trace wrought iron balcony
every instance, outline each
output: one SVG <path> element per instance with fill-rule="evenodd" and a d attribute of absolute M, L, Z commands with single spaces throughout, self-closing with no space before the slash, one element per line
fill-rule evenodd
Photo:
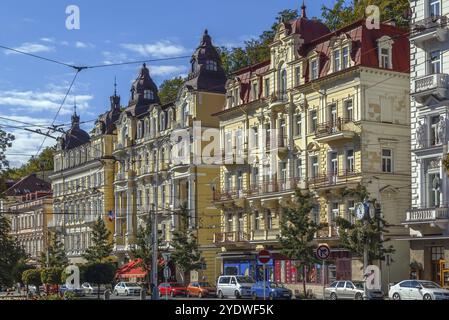
<path fill-rule="evenodd" d="M 327 142 L 344 139 L 351 139 L 354 137 L 355 133 L 345 126 L 348 123 L 353 122 L 353 119 L 339 117 L 336 121 L 331 121 L 318 124 L 315 132 L 316 138 L 314 139 L 318 142 Z"/>
<path fill-rule="evenodd" d="M 280 230 L 278 229 L 268 229 L 264 230 L 255 230 L 251 231 L 251 240 L 252 242 L 271 241 L 277 241 L 280 234 Z"/>
<path fill-rule="evenodd" d="M 423 103 L 431 96 L 433 96 L 440 100 L 444 100 L 449 99 L 449 74 L 440 73 L 438 74 L 432 74 L 417 78 L 412 81 L 411 96 L 415 98 L 419 103 Z"/>
<path fill-rule="evenodd" d="M 297 188 L 301 186 L 301 180 L 297 178 L 290 179 L 282 179 L 266 181 L 251 186 L 248 192 L 248 196 L 251 197 L 265 195 L 275 193 L 279 193 L 293 191 L 297 189 Z"/>
<path fill-rule="evenodd" d="M 231 244 L 248 243 L 250 239 L 249 235 L 247 233 L 240 231 L 233 231 L 231 232 L 223 232 L 215 233 L 213 239 L 214 244 L 218 245 L 223 244 Z"/>
<path fill-rule="evenodd" d="M 241 188 L 237 188 L 233 189 L 229 188 L 224 190 L 220 192 L 218 191 L 214 191 L 213 197 L 214 201 L 220 202 L 221 201 L 226 201 L 238 199 L 242 198 L 248 193 Z"/>
<path fill-rule="evenodd" d="M 428 49 L 432 42 L 443 42 L 448 41 L 449 29 L 447 28 L 448 24 L 448 20 L 447 16 L 432 16 L 422 20 L 412 25 L 411 30 L 410 39 L 413 44 L 420 48 L 424 49 Z"/>
<path fill-rule="evenodd" d="M 406 216 L 406 222 L 432 222 L 441 219 L 449 219 L 449 207 L 435 207 L 433 208 L 418 208 L 407 211 Z"/>
<path fill-rule="evenodd" d="M 313 177 L 309 177 L 308 182 L 309 186 L 313 188 L 322 188 L 331 187 L 348 183 L 357 181 L 361 174 L 361 173 L 357 171 L 353 170 L 343 170 L 336 173 L 320 174 Z"/>

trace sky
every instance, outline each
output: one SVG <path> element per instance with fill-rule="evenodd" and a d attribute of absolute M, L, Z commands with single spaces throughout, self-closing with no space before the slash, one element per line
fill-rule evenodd
<path fill-rule="evenodd" d="M 198 45 L 203 31 L 207 28 L 216 46 L 238 47 L 246 40 L 257 37 L 265 30 L 269 29 L 278 13 L 284 9 L 299 9 L 302 1 L 298 0 L 151 0 L 135 0 L 121 1 L 99 0 L 66 1 L 43 0 L 37 1 L 1 0 L 0 8 L 0 45 L 31 53 L 73 65 L 83 66 L 186 56 L 190 56 Z M 76 96 L 77 111 L 86 130 L 91 129 L 95 118 L 109 108 L 109 99 L 114 89 L 114 78 L 117 77 L 117 90 L 123 106 L 128 102 L 131 83 L 136 76 L 140 65 L 113 66 L 86 70 L 80 72 L 65 103 L 57 116 L 58 110 L 75 73 L 71 68 L 0 49 L 0 126 L 6 131 L 14 134 L 16 138 L 11 148 L 7 150 L 7 157 L 12 167 L 19 166 L 37 153 L 45 137 L 12 126 L 27 126 L 7 119 L 48 126 L 53 123 L 69 125 Z M 163 80 L 188 74 L 189 58 L 148 63 L 153 80 L 159 85 Z M 66 29 L 66 8 L 71 5 L 79 7 L 80 27 L 77 31 Z M 331 5 L 332 0 L 306 0 L 307 17 L 319 17 L 322 5 Z M 53 146 L 57 141 L 48 137 L 42 146 Z"/>

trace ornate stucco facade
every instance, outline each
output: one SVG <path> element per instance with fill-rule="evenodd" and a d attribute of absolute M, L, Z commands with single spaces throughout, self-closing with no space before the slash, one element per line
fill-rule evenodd
<path fill-rule="evenodd" d="M 408 52 L 408 43 L 404 30 L 382 23 L 380 30 L 368 30 L 362 20 L 332 33 L 316 21 L 307 19 L 304 7 L 301 18 L 279 25 L 269 61 L 237 71 L 227 85 L 227 104 L 225 109 L 216 114 L 220 119 L 221 140 L 225 164 L 221 167 L 220 186 L 215 195 L 216 204 L 222 211 L 222 230 L 214 235 L 214 241 L 221 250 L 222 272 L 246 274 L 261 278 L 261 268 L 256 259 L 257 250 L 268 249 L 274 253 L 267 276 L 276 281 L 295 283 L 299 277 L 292 267 L 292 262 L 282 255 L 278 240 L 281 207 L 290 204 L 296 188 L 309 190 L 315 197 L 315 206 L 311 216 L 315 221 L 325 222 L 330 226 L 316 235 L 316 243 L 328 243 L 332 250 L 332 257 L 324 273 L 324 283 L 337 279 L 362 279 L 360 257 L 354 257 L 340 246 L 338 230 L 334 222 L 337 215 L 353 220 L 355 199 L 344 195 L 343 190 L 361 184 L 381 203 L 383 217 L 388 221 L 389 238 L 394 239 L 407 233 L 401 225 L 402 219 L 401 210 L 407 208 L 409 199 L 410 156 L 408 61 L 402 57 Z M 409 258 L 408 245 L 402 241 L 392 240 L 385 245 L 393 244 L 396 250 L 390 265 L 380 262 L 385 290 L 387 281 L 396 281 L 408 276 L 401 262 Z M 322 272 L 319 265 L 310 270 L 307 281 L 311 284 L 322 284 Z M 249 154 L 247 161 L 238 162 Z"/>

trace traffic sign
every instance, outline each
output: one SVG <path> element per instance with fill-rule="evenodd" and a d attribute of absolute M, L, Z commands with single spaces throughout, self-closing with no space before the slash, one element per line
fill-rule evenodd
<path fill-rule="evenodd" d="M 316 250 L 316 256 L 321 260 L 325 260 L 329 258 L 330 254 L 330 249 L 328 245 L 326 244 L 320 244 Z"/>
<path fill-rule="evenodd" d="M 258 259 L 260 263 L 265 264 L 267 264 L 271 259 L 271 253 L 267 250 L 261 250 L 258 255 Z"/>

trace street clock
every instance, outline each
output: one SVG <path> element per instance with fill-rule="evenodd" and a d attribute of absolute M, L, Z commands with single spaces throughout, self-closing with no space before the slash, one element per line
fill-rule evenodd
<path fill-rule="evenodd" d="M 364 203 L 358 203 L 355 210 L 356 212 L 356 216 L 358 220 L 363 220 L 365 218 L 367 211 L 367 209 Z"/>

